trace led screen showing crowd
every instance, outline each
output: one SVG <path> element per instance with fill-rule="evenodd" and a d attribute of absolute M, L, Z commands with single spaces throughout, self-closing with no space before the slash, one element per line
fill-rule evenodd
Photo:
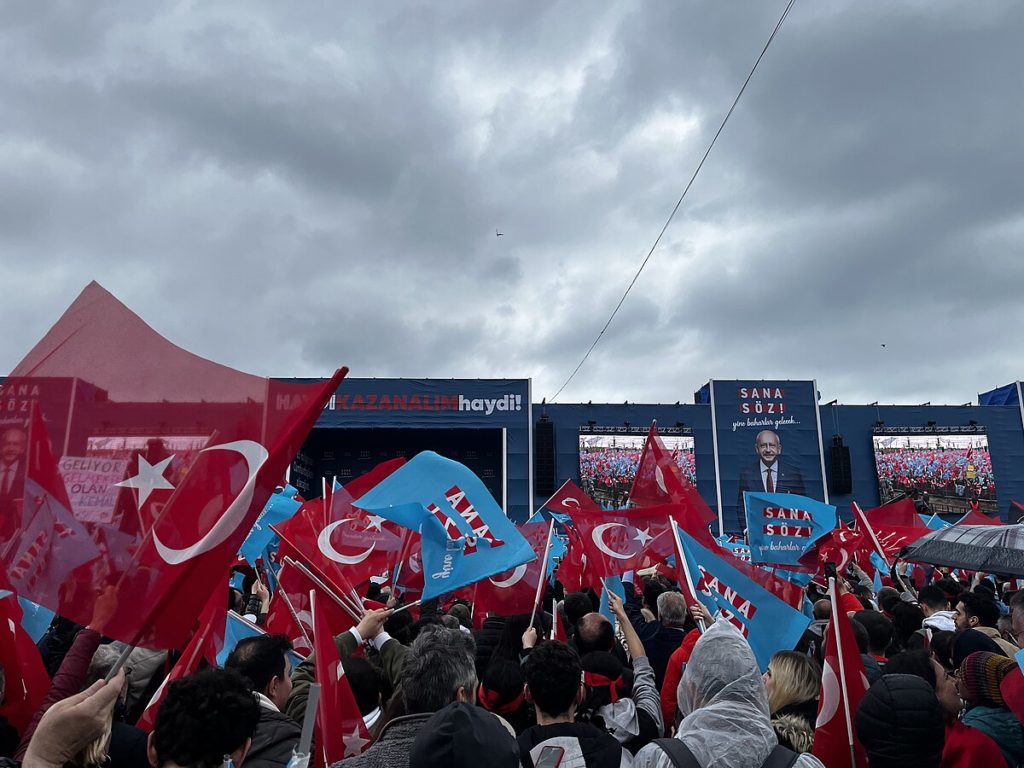
<path fill-rule="evenodd" d="M 933 512 L 946 513 L 967 512 L 972 501 L 978 501 L 980 511 L 992 514 L 997 513 L 996 490 L 987 435 L 971 434 L 930 434 L 926 435 L 874 435 L 873 441 L 881 501 L 885 503 L 904 496 L 913 496 L 926 499 Z"/>
<path fill-rule="evenodd" d="M 582 489 L 601 505 L 612 508 L 620 508 L 627 504 L 629 491 L 636 473 L 646 438 L 645 433 L 636 435 L 620 434 L 581 434 L 579 438 L 580 476 Z M 696 475 L 694 453 L 694 440 L 692 436 L 662 435 L 661 439 L 688 480 L 696 484 Z"/>

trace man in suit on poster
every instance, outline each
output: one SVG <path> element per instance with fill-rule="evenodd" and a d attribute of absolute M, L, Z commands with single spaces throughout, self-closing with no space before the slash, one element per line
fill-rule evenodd
<path fill-rule="evenodd" d="M 8 540 L 20 522 L 18 518 L 19 502 L 24 497 L 25 457 L 27 446 L 27 434 L 19 427 L 0 427 L 0 540 Z"/>
<path fill-rule="evenodd" d="M 745 520 L 745 508 L 743 496 L 744 491 L 750 491 L 772 493 L 792 493 L 800 495 L 806 495 L 804 480 L 800 471 L 796 466 L 778 460 L 782 453 L 781 442 L 776 432 L 769 430 L 763 430 L 756 436 L 755 447 L 759 459 L 741 472 L 738 486 L 737 507 L 741 521 Z"/>

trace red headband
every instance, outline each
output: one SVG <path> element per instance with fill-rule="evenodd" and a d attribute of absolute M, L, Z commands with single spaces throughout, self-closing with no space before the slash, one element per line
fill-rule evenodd
<path fill-rule="evenodd" d="M 583 679 L 584 684 L 592 688 L 601 687 L 608 687 L 611 703 L 616 703 L 618 699 L 618 693 L 617 688 L 624 683 L 623 679 L 621 675 L 614 680 L 595 672 L 584 672 Z"/>
<path fill-rule="evenodd" d="M 478 689 L 478 699 L 485 709 L 493 713 L 502 714 L 510 713 L 516 711 L 522 704 L 524 700 L 524 691 L 520 692 L 517 697 L 504 704 L 497 704 L 500 697 L 498 692 L 486 689 L 481 682 Z"/>

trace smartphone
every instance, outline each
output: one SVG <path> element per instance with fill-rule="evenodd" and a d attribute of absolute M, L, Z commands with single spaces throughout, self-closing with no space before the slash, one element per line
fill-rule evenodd
<path fill-rule="evenodd" d="M 535 768 L 558 768 L 562 761 L 564 754 L 564 748 L 557 746 L 547 746 L 542 749 L 538 758 L 535 762 Z"/>

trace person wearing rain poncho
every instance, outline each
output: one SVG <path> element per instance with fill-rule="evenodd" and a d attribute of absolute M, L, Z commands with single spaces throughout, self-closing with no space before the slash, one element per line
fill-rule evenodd
<path fill-rule="evenodd" d="M 678 707 L 683 717 L 675 738 L 684 744 L 690 755 L 674 760 L 658 742 L 647 745 L 636 756 L 633 768 L 666 768 L 699 766 L 703 768 L 760 768 L 764 766 L 794 766 L 798 768 L 823 768 L 822 763 L 810 754 L 797 755 L 780 747 L 770 720 L 767 695 L 761 672 L 749 646 L 738 630 L 724 620 L 718 620 L 697 641 L 678 687 Z"/>

